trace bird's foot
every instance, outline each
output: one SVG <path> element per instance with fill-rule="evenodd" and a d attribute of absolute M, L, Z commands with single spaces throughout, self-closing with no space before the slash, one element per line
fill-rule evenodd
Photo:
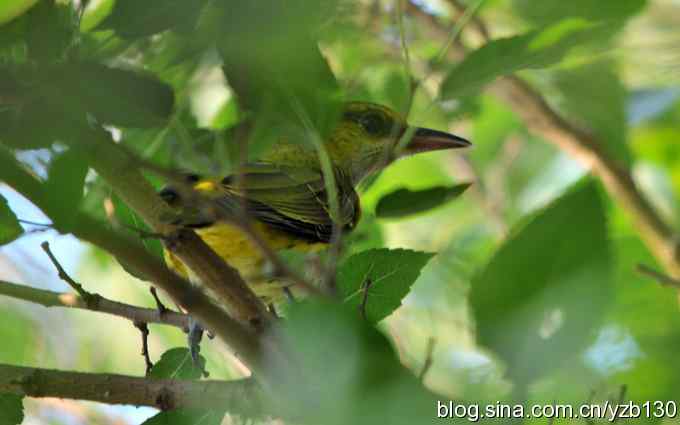
<path fill-rule="evenodd" d="M 205 330 L 195 318 L 189 317 L 189 328 L 187 334 L 187 340 L 193 365 L 200 370 L 204 377 L 208 377 L 209 375 L 205 368 L 205 364 L 200 357 L 200 344 Z"/>

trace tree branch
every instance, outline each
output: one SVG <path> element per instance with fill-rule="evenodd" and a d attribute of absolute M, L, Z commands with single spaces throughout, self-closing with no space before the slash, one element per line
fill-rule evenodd
<path fill-rule="evenodd" d="M 674 232 L 661 218 L 635 184 L 630 171 L 603 152 L 602 146 L 592 134 L 567 121 L 548 105 L 544 98 L 524 81 L 516 76 L 501 77 L 489 87 L 490 91 L 507 103 L 523 120 L 529 130 L 555 145 L 569 154 L 600 178 L 611 197 L 629 214 L 648 248 L 657 259 L 673 277 L 680 277 L 680 249 Z M 410 2 L 409 12 L 428 30 L 428 35 L 445 41 L 449 31 L 432 16 Z M 465 53 L 459 49 L 450 49 L 448 55 L 451 60 L 458 60 Z"/>
<path fill-rule="evenodd" d="M 102 248 L 143 274 L 165 291 L 179 304 L 183 306 L 206 327 L 237 351 L 250 367 L 260 371 L 263 367 L 263 352 L 260 339 L 251 329 L 245 327 L 228 315 L 199 289 L 169 270 L 160 259 L 152 255 L 139 243 L 111 229 L 85 214 L 79 213 L 76 221 L 79 225 L 71 232 L 78 238 Z M 44 188 L 39 181 L 25 170 L 11 155 L 0 149 L 0 161 L 3 165 L 0 169 L 0 178 L 29 199 L 39 208 L 45 211 L 49 210 Z M 139 185 L 144 189 L 148 185 Z"/>
<path fill-rule="evenodd" d="M 232 413 L 258 417 L 261 408 L 262 394 L 254 381 L 250 379 L 234 381 L 219 381 L 215 380 L 199 381 L 144 378 L 113 374 L 97 374 L 15 366 L 0 364 L 0 392 L 39 398 L 50 397 L 94 401 L 109 404 L 122 404 L 153 407 L 165 410 L 180 408 L 212 408 L 225 409 Z"/>
<path fill-rule="evenodd" d="M 264 305 L 243 280 L 236 269 L 230 266 L 191 230 L 183 229 L 178 230 L 161 217 L 173 216 L 173 211 L 162 200 L 141 173 L 138 166 L 139 162 L 132 154 L 117 146 L 105 131 L 97 130 L 84 135 L 82 140 L 70 140 L 71 147 L 82 151 L 87 157 L 90 165 L 135 212 L 156 232 L 165 235 L 171 242 L 165 246 L 195 273 L 202 283 L 217 295 L 231 316 L 244 325 L 255 325 L 257 331 L 263 330 L 272 318 Z"/>
<path fill-rule="evenodd" d="M 98 294 L 91 294 L 95 301 L 89 303 L 78 294 L 68 293 L 62 293 L 39 289 L 0 280 L 0 295 L 41 305 L 48 308 L 53 307 L 59 307 L 86 310 L 108 314 L 127 319 L 133 322 L 140 322 L 162 324 L 183 328 L 188 328 L 189 316 L 170 310 L 161 313 L 158 309 L 144 308 L 122 303 L 105 298 Z"/>

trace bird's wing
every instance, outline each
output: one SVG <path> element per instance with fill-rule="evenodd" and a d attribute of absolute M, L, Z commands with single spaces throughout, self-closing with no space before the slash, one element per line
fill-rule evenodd
<path fill-rule="evenodd" d="M 248 164 L 242 171 L 240 178 L 234 175 L 223 178 L 222 183 L 226 195 L 218 201 L 225 207 L 234 208 L 237 202 L 245 202 L 251 217 L 298 238 L 314 242 L 329 242 L 332 234 L 333 225 L 323 176 L 320 170 L 299 167 L 279 166 L 262 163 Z M 339 224 L 346 228 L 354 227 L 360 213 L 359 199 L 349 178 L 340 171 L 336 169 L 335 176 L 339 205 Z"/>

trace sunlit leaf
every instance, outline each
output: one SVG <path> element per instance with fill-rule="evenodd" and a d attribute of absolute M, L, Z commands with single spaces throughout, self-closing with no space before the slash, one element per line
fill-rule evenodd
<path fill-rule="evenodd" d="M 559 62 L 569 51 L 573 47 L 593 36 L 600 26 L 581 19 L 564 20 L 557 24 L 516 36 L 491 41 L 466 56 L 464 60 L 450 71 L 442 85 L 441 94 L 443 98 L 450 99 L 473 94 L 499 76 L 511 74 L 523 69 L 538 68 L 544 68 Z"/>
<path fill-rule="evenodd" d="M 372 249 L 351 256 L 340 265 L 337 276 L 337 284 L 339 291 L 346 303 L 357 308 L 357 314 L 363 314 L 370 322 L 378 322 L 390 314 L 401 305 L 402 300 L 407 294 L 423 268 L 434 254 L 401 249 L 392 250 L 386 249 Z"/>
<path fill-rule="evenodd" d="M 0 425 L 19 425 L 24 421 L 23 402 L 23 397 L 19 395 L 6 393 L 0 393 Z"/>
<path fill-rule="evenodd" d="M 404 188 L 399 189 L 384 196 L 379 200 L 375 210 L 377 218 L 401 218 L 424 212 L 431 210 L 459 197 L 471 186 L 468 183 L 451 186 L 442 186 L 434 187 L 429 189 L 414 191 Z"/>
<path fill-rule="evenodd" d="M 586 0 L 572 0 L 568 1 L 556 0 L 543 0 L 538 2 L 531 0 L 512 0 L 512 6 L 521 16 L 530 21 L 540 25 L 551 24 L 567 18 L 581 18 L 593 21 L 611 21 L 622 20 L 640 12 L 646 4 L 648 0 L 618 0 L 613 2 Z"/>
<path fill-rule="evenodd" d="M 159 361 L 156 362 L 150 372 L 149 376 L 155 378 L 181 379 L 188 380 L 199 379 L 202 375 L 202 369 L 205 365 L 205 359 L 199 355 L 200 367 L 194 365 L 192 361 L 191 354 L 188 348 L 178 348 L 170 349 L 163 353 Z"/>
<path fill-rule="evenodd" d="M 524 386 L 557 367 L 564 361 L 579 352 L 593 337 L 593 333 L 607 309 L 611 294 L 612 264 L 603 203 L 594 182 L 582 183 L 541 212 L 503 244 L 483 270 L 473 279 L 470 297 L 476 323 L 479 343 L 495 352 L 506 363 L 508 375 L 520 386 Z"/>
<path fill-rule="evenodd" d="M 21 235 L 23 233 L 23 229 L 19 223 L 16 216 L 9 207 L 5 198 L 0 194 L 0 246 L 11 242 Z"/>
<path fill-rule="evenodd" d="M 24 13 L 34 5 L 36 4 L 38 0 L 5 0 L 2 2 L 0 2 L 0 25 L 5 23 Z"/>

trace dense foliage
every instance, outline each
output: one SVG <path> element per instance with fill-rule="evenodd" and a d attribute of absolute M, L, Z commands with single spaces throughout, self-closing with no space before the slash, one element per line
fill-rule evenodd
<path fill-rule="evenodd" d="M 680 254 L 671 252 L 680 220 L 680 92 L 673 74 L 673 27 L 680 25 L 680 5 L 661 0 L 467 0 L 311 1 L 159 0 L 6 0 L 0 3 L 0 183 L 0 355 L 0 424 L 65 423 L 220 424 L 245 420 L 309 424 L 409 424 L 437 422 L 437 400 L 465 404 L 507 404 L 679 401 L 680 309 Z M 344 100 L 376 101 L 404 114 L 411 123 L 465 135 L 475 146 L 470 151 L 433 153 L 402 159 L 359 186 L 363 215 L 355 231 L 343 238 L 341 249 L 314 258 L 318 264 L 289 251 L 280 255 L 290 269 L 309 279 L 331 272 L 338 298 L 315 298 L 283 306 L 283 319 L 258 341 L 264 353 L 252 364 L 239 338 L 203 339 L 200 359 L 213 379 L 247 382 L 250 368 L 264 390 L 242 390 L 258 402 L 207 405 L 209 400 L 178 408 L 166 399 L 150 404 L 160 410 L 110 410 L 95 404 L 39 401 L 51 376 L 48 372 L 18 383 L 5 366 L 25 366 L 86 372 L 145 376 L 137 329 L 122 318 L 72 310 L 33 308 L 46 302 L 12 284 L 21 283 L 53 291 L 72 292 L 39 247 L 49 239 L 54 255 L 84 288 L 82 307 L 95 310 L 96 295 L 134 305 L 156 306 L 147 287 L 167 288 L 154 272 L 162 262 L 160 231 L 168 217 L 152 218 L 154 192 L 181 170 L 222 176 L 267 151 L 278 138 L 312 146 L 332 132 Z M 148 380 L 206 381 L 194 365 L 181 328 L 150 323 Z M 636 43 L 651 43 L 667 61 L 662 68 L 637 51 Z M 149 256 L 146 268 L 126 246 Z M 639 423 L 671 423 L 671 419 L 641 418 Z M 106 403 L 94 390 L 89 399 Z"/>

